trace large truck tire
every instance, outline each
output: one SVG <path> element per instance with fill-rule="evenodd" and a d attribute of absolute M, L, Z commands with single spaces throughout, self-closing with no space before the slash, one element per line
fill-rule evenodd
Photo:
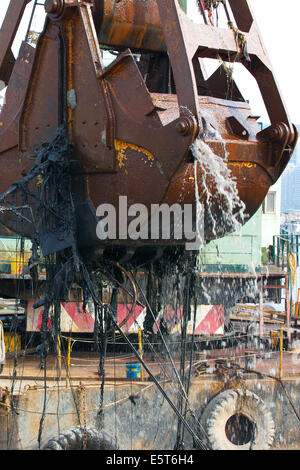
<path fill-rule="evenodd" d="M 118 450 L 119 447 L 115 439 L 105 432 L 92 428 L 87 428 L 85 432 L 84 427 L 74 427 L 63 432 L 56 438 L 51 438 L 43 448 L 43 450 L 91 450 Z"/>
<path fill-rule="evenodd" d="M 203 427 L 210 445 L 213 450 L 265 450 L 269 449 L 273 442 L 275 433 L 275 425 L 271 414 L 264 403 L 262 399 L 252 392 L 241 390 L 227 390 L 219 394 L 211 400 L 202 414 L 201 421 Z"/>

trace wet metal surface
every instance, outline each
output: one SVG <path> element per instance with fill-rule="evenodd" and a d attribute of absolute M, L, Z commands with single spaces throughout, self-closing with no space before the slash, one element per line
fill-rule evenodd
<path fill-rule="evenodd" d="M 8 84 L 7 104 L 3 109 L 0 121 L 2 180 L 0 192 L 5 191 L 14 181 L 19 180 L 30 170 L 34 158 L 45 143 L 51 141 L 62 119 L 66 119 L 68 133 L 76 157 L 72 165 L 73 184 L 78 225 L 89 226 L 89 231 L 79 237 L 79 243 L 85 247 L 100 244 L 95 235 L 95 210 L 101 203 L 111 203 L 118 209 L 118 196 L 126 194 L 130 203 L 142 203 L 146 206 L 165 202 L 171 205 L 178 202 L 182 205 L 195 201 L 195 185 L 190 147 L 198 136 L 204 137 L 214 153 L 224 159 L 237 182 L 239 196 L 246 206 L 246 212 L 250 217 L 261 204 L 269 188 L 278 178 L 287 164 L 296 143 L 297 136 L 280 97 L 268 58 L 262 45 L 256 23 L 245 0 L 237 8 L 234 0 L 230 1 L 237 25 L 243 27 L 251 64 L 251 71 L 259 85 L 270 116 L 271 127 L 262 133 L 247 104 L 238 94 L 231 100 L 219 96 L 228 77 L 221 73 L 208 82 L 203 80 L 199 59 L 206 57 L 232 61 L 244 59 L 232 30 L 220 30 L 209 25 L 194 25 L 173 0 L 137 0 L 94 2 L 94 11 L 89 4 L 62 1 L 52 3 L 48 2 L 49 15 L 35 49 L 23 44 Z M 165 40 L 174 80 L 170 83 L 170 67 L 159 66 L 162 81 L 169 82 L 169 95 L 159 88 L 155 94 L 149 91 L 152 86 L 144 77 L 155 74 L 155 69 L 146 71 L 135 59 L 128 47 L 142 52 L 142 63 L 150 42 L 158 50 Z M 119 54 L 109 67 L 104 69 L 99 42 L 94 27 L 94 19 L 98 31 Z M 5 24 L 18 23 L 18 17 L 9 10 Z M 2 220 L 9 226 L 14 226 L 11 215 L 7 213 Z M 215 129 L 217 137 L 205 135 L 207 128 Z M 207 226 L 206 240 L 215 236 Z M 213 193 L 216 189 L 206 180 L 209 190 Z M 160 65 L 166 59 L 160 56 L 156 59 Z M 219 209 L 216 218 L 222 215 L 222 200 Z M 14 28 L 10 27 L 10 40 L 14 35 Z M 198 178 L 200 182 L 202 175 L 199 167 Z"/>
<path fill-rule="evenodd" d="M 280 368 L 280 352 L 275 350 L 265 351 L 237 347 L 236 348 L 221 350 L 208 350 L 205 354 L 205 360 L 201 352 L 200 362 L 207 365 L 206 372 L 201 371 L 201 375 L 208 377 L 216 371 L 216 363 L 220 360 L 230 363 L 238 364 L 242 368 L 246 368 L 247 352 L 255 356 L 256 360 L 255 371 L 271 376 L 279 378 Z M 24 387 L 28 381 L 34 381 L 41 384 L 44 379 L 44 373 L 41 367 L 39 354 L 34 353 L 25 357 L 19 357 L 16 369 L 13 358 L 7 359 L 2 373 L 0 377 L 2 386 L 12 380 L 14 370 L 16 370 L 16 379 L 22 381 Z M 80 381 L 95 382 L 100 381 L 98 373 L 99 365 L 99 355 L 90 353 L 77 353 L 71 355 L 70 378 L 74 381 Z M 113 380 L 128 381 L 132 380 L 126 378 L 126 362 L 136 362 L 135 356 L 129 354 L 125 355 L 109 355 L 109 354 L 105 361 L 106 377 L 107 381 Z M 282 377 L 286 379 L 292 377 L 299 377 L 300 371 L 300 351 L 297 350 L 293 351 L 284 351 L 283 355 L 282 370 Z M 47 357 L 47 379 L 51 382 L 58 379 L 60 370 L 61 381 L 67 379 L 66 364 L 67 358 L 63 356 L 59 370 L 58 358 L 50 355 Z M 147 365 L 153 374 L 162 378 L 164 375 L 162 366 L 149 355 L 145 355 L 144 359 Z M 146 371 L 143 371 L 143 381 L 149 382 L 149 376 Z M 179 368 L 180 364 L 180 356 L 174 356 L 174 362 Z M 134 382 L 142 380 L 140 379 L 132 379 Z"/>

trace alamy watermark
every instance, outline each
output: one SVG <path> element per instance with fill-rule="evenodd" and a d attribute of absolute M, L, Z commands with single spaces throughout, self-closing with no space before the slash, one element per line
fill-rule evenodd
<path fill-rule="evenodd" d="M 143 204 L 137 203 L 128 206 L 128 201 L 127 196 L 119 196 L 118 208 L 111 204 L 101 204 L 97 209 L 96 215 L 99 219 L 96 230 L 97 236 L 101 241 L 116 240 L 141 240 L 145 241 L 150 240 L 157 242 L 161 240 L 184 241 L 186 250 L 192 251 L 198 250 L 203 246 L 204 234 L 204 220 L 202 206 L 200 203 L 194 204 L 185 204 L 182 206 L 177 203 L 170 206 L 167 204 L 151 204 L 150 210 Z"/>

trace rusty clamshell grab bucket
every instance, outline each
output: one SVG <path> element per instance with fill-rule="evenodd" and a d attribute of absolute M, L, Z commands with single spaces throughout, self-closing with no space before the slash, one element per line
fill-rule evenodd
<path fill-rule="evenodd" d="M 46 143 L 53 140 L 60 125 L 65 124 L 75 157 L 71 164 L 72 186 L 78 227 L 87 227 L 77 232 L 78 242 L 81 247 L 107 247 L 96 236 L 96 210 L 100 204 L 112 204 L 118 212 L 119 195 L 126 195 L 131 204 L 140 203 L 150 208 L 151 204 L 195 204 L 194 158 L 190 148 L 197 138 L 204 140 L 214 154 L 221 158 L 235 179 L 239 196 L 249 217 L 259 209 L 270 186 L 274 184 L 288 163 L 297 142 L 297 131 L 290 121 L 282 99 L 256 23 L 247 0 L 230 0 L 218 3 L 226 9 L 230 27 L 221 29 L 208 23 L 194 24 L 181 9 L 177 0 L 96 0 L 92 2 L 69 0 L 46 0 L 45 8 L 47 15 L 44 28 L 35 48 L 24 42 L 16 59 L 12 64 L 11 45 L 28 0 L 11 0 L 0 34 L 0 77 L 8 84 L 6 104 L 1 113 L 0 165 L 3 177 L 0 182 L 0 192 L 4 192 L 15 181 L 21 180 L 32 168 L 34 156 L 38 154 Z M 233 82 L 231 100 L 227 95 L 227 77 L 222 63 L 212 76 L 205 80 L 201 62 L 203 58 L 213 58 L 223 62 L 241 62 L 256 79 L 272 125 L 262 131 L 249 106 Z M 181 244 L 185 240 L 126 240 L 118 239 L 108 244 L 132 246 Z M 217 221 L 223 215 L 222 199 L 216 194 L 216 202 L 211 209 Z M 116 59 L 105 68 L 102 55 L 103 48 L 115 52 Z M 206 223 L 205 240 L 225 235 L 227 227 L 217 233 Z M 1 222 L 17 231 L 14 218 L 10 213 L 1 214 Z M 213 195 L 217 190 L 208 178 L 206 184 Z M 198 167 L 198 182 L 203 181 L 203 169 Z M 205 204 L 205 195 L 200 186 L 199 199 Z M 32 230 L 29 225 L 24 231 L 29 237 Z"/>

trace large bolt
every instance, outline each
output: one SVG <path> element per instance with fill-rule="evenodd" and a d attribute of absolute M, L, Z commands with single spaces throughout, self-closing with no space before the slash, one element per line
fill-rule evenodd
<path fill-rule="evenodd" d="M 58 11 L 58 10 L 61 5 L 61 1 L 59 0 L 46 0 L 44 6 L 45 10 L 47 14 L 52 14 Z"/>
<path fill-rule="evenodd" d="M 285 135 L 284 130 L 281 125 L 273 125 L 269 130 L 269 137 L 271 140 L 275 140 L 278 141 L 282 139 L 283 139 L 284 135 Z"/>
<path fill-rule="evenodd" d="M 176 130 L 179 134 L 184 135 L 188 135 L 192 130 L 191 123 L 189 119 L 187 118 L 181 118 L 176 125 Z"/>

